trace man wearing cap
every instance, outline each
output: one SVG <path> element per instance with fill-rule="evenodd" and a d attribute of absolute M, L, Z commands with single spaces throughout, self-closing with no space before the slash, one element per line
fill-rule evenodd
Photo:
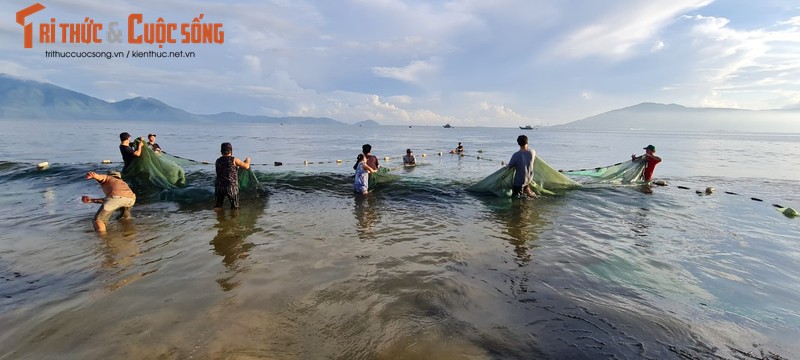
<path fill-rule="evenodd" d="M 148 141 L 147 145 L 156 153 L 160 153 L 162 150 L 159 145 L 155 142 L 156 140 L 157 135 L 155 134 L 148 134 Z"/>
<path fill-rule="evenodd" d="M 653 176 L 654 170 L 657 164 L 661 162 L 661 158 L 655 155 L 656 148 L 652 145 L 649 145 L 643 148 L 647 152 L 643 155 L 645 158 L 645 168 L 643 173 L 645 182 L 650 182 Z M 641 157 L 634 154 L 632 156 L 632 160 L 635 160 Z"/>
<path fill-rule="evenodd" d="M 109 171 L 105 176 L 89 170 L 85 176 L 85 180 L 94 179 L 99 183 L 106 196 L 105 198 L 92 198 L 86 195 L 82 196 L 82 203 L 95 203 L 102 204 L 100 208 L 94 216 L 93 223 L 95 230 L 100 233 L 106 233 L 106 225 L 111 215 L 118 209 L 122 209 L 123 213 L 119 216 L 122 218 L 130 218 L 130 209 L 135 204 L 136 197 L 125 181 L 122 180 L 120 172 L 116 171 Z"/>

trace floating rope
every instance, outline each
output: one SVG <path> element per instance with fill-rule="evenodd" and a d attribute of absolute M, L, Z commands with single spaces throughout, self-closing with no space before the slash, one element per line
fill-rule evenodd
<path fill-rule="evenodd" d="M 254 163 L 250 165 L 275 166 L 307 166 L 317 164 L 343 164 L 343 160 L 337 159 L 338 160 L 322 161 L 315 162 L 306 160 L 301 163 L 287 163 L 276 161 L 271 164 L 265 163 Z M 796 209 L 776 204 L 771 204 L 787 217 L 792 218 L 800 216 Z M 450 154 L 465 158 L 474 158 L 477 160 L 495 162 L 494 160 L 478 155 L 457 154 L 451 153 Z M 211 165 L 209 162 L 194 160 L 163 152 L 172 157 L 196 164 Z M 708 187 L 703 190 L 694 190 L 700 196 L 708 196 L 713 194 L 717 190 L 712 187 Z M 604 167 L 591 168 L 571 170 L 559 170 L 557 171 L 563 173 L 589 171 L 598 171 Z M 50 167 L 50 163 L 46 161 L 36 164 L 37 169 L 41 170 L 45 170 Z M 105 159 L 101 161 L 101 164 L 122 164 L 122 161 L 113 161 Z M 666 182 L 658 180 L 653 182 L 656 185 L 667 186 Z M 387 156 L 382 159 L 385 161 L 389 161 L 396 158 L 402 158 L 402 156 L 392 157 Z M 736 196 L 741 196 L 737 192 L 725 191 L 723 193 Z M 764 200 L 756 197 L 750 197 L 751 200 L 758 202 L 764 202 Z M 678 189 L 690 190 L 690 188 L 685 186 L 677 186 Z M 435 155 L 440 157 L 446 155 L 442 152 L 437 152 Z M 425 152 L 420 156 L 423 158 L 429 157 Z M 625 162 L 620 162 L 609 166 L 618 166 Z M 500 161 L 500 165 L 505 165 L 505 161 Z M 391 168 L 394 170 L 401 168 L 401 166 Z M 482 154 L 483 150 L 478 150 L 478 154 Z"/>
<path fill-rule="evenodd" d="M 787 217 L 794 218 L 800 216 L 800 213 L 796 210 L 794 208 L 788 207 L 773 203 L 772 206 L 776 208 L 780 212 Z M 708 196 L 713 194 L 717 190 L 712 187 L 708 187 L 703 190 L 696 190 L 694 192 L 700 196 Z M 724 191 L 725 194 L 737 196 L 742 196 L 738 193 L 729 191 Z M 764 200 L 760 198 L 754 197 L 750 197 L 750 201 L 751 200 L 758 202 L 764 202 Z M 691 188 L 684 186 L 677 186 L 677 188 L 687 190 Z"/>

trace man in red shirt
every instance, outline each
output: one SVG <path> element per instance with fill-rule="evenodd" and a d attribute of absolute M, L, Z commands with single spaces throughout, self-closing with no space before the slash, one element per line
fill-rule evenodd
<path fill-rule="evenodd" d="M 652 145 L 649 145 L 643 149 L 647 151 L 644 155 L 646 164 L 643 173 L 645 182 L 651 182 L 656 165 L 661 162 L 661 158 L 655 155 L 656 148 Z M 632 155 L 632 161 L 640 158 L 635 155 Z"/>

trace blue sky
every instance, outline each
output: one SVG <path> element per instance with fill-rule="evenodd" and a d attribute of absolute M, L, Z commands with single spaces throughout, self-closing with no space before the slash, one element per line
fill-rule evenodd
<path fill-rule="evenodd" d="M 129 13 L 141 13 L 147 23 L 162 17 L 168 22 L 184 23 L 203 13 L 205 22 L 224 24 L 224 44 L 164 44 L 164 51 L 195 51 L 195 59 L 46 59 L 44 51 L 97 51 L 160 50 L 155 44 L 39 44 L 23 49 L 23 28 L 14 21 L 16 12 L 35 2 L 13 0 L 0 3 L 0 73 L 51 83 L 114 102 L 136 96 L 152 97 L 187 111 L 204 114 L 231 111 L 255 115 L 328 117 L 350 123 L 371 118 L 383 124 L 490 126 L 515 126 L 527 124 L 559 124 L 642 102 L 674 103 L 695 107 L 724 107 L 760 110 L 800 107 L 800 2 L 767 0 L 755 1 L 735 0 L 601 1 L 587 0 L 551 1 L 524 0 L 402 1 L 397 0 L 291 1 L 139 1 L 130 3 L 106 0 L 40 1 L 47 8 L 26 19 L 37 27 L 42 22 L 82 23 L 87 16 L 100 23 L 125 22 Z"/>

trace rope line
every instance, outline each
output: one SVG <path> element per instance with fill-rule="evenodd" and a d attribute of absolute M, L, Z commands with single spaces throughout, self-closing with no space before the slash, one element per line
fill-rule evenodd
<path fill-rule="evenodd" d="M 775 203 L 770 204 L 776 208 L 784 215 L 787 217 L 792 218 L 799 216 L 798 211 L 790 207 L 786 207 Z M 712 187 L 708 187 L 703 190 L 695 190 L 695 193 L 700 196 L 707 196 L 711 195 L 716 192 L 716 189 Z M 734 192 L 728 191 L 724 191 L 725 194 L 736 196 L 741 196 L 741 194 Z M 758 202 L 764 202 L 764 200 L 760 198 L 754 197 L 750 197 L 750 201 L 751 200 Z M 690 188 L 685 186 L 677 186 L 678 189 L 690 190 Z"/>

